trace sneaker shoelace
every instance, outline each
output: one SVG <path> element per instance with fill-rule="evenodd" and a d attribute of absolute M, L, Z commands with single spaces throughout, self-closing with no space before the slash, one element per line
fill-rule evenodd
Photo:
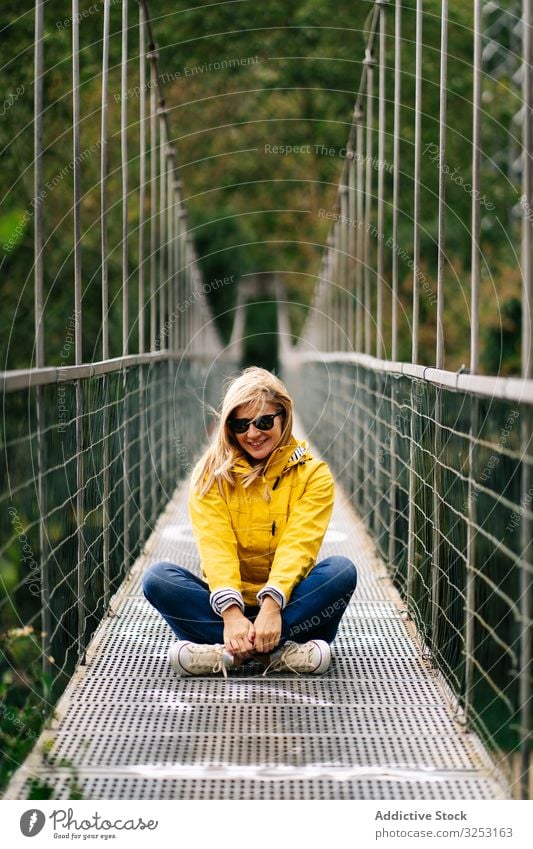
<path fill-rule="evenodd" d="M 204 672 L 210 672 L 215 674 L 221 671 L 226 679 L 228 678 L 227 669 L 223 658 L 224 650 L 224 646 L 206 649 L 196 650 L 189 663 L 190 671 L 194 673 L 195 671 Z"/>
<path fill-rule="evenodd" d="M 282 650 L 281 655 L 270 662 L 270 663 L 265 669 L 262 675 L 264 677 L 270 672 L 282 671 L 288 669 L 295 674 L 299 675 L 303 672 L 312 672 L 314 668 L 312 657 L 313 648 L 312 644 L 308 649 L 305 645 L 293 643 Z M 299 668 L 297 670 L 292 664 L 298 664 Z"/>

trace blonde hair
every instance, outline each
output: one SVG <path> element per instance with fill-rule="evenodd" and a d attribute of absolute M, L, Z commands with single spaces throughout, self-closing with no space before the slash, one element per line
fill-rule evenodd
<path fill-rule="evenodd" d="M 212 443 L 199 460 L 193 471 L 191 485 L 200 497 L 204 496 L 211 488 L 216 479 L 222 495 L 222 480 L 227 481 L 230 486 L 235 486 L 235 477 L 231 470 L 234 463 L 238 457 L 247 456 L 226 423 L 236 408 L 242 405 L 252 405 L 254 418 L 262 414 L 267 404 L 275 404 L 284 409 L 285 414 L 282 418 L 282 430 L 281 437 L 276 447 L 288 444 L 291 438 L 293 421 L 292 410 L 292 401 L 282 381 L 270 372 L 260 367 L 248 367 L 238 377 L 231 379 L 224 396 L 218 418 L 218 427 Z M 269 457 L 256 464 L 250 472 L 243 476 L 243 483 L 246 488 L 262 474 Z"/>

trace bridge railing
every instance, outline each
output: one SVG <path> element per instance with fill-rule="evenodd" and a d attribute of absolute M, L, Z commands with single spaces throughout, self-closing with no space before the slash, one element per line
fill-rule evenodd
<path fill-rule="evenodd" d="M 45 100 L 45 23 L 53 29 L 44 0 L 35 4 L 34 171 L 33 221 L 35 241 L 34 263 L 27 276 L 34 282 L 35 362 L 0 375 L 3 393 L 0 517 L 0 637 L 2 645 L 1 726 L 8 759 L 2 768 L 10 771 L 9 756 L 19 761 L 78 662 L 84 662 L 86 647 L 113 594 L 137 555 L 179 479 L 189 472 L 209 426 L 209 405 L 217 404 L 222 372 L 229 370 L 205 299 L 211 284 L 202 282 L 183 199 L 183 191 L 171 135 L 156 44 L 147 2 L 101 5 L 101 77 L 95 82 L 82 74 L 86 85 L 100 88 L 100 125 L 84 125 L 84 144 L 100 152 L 96 182 L 82 195 L 83 169 L 90 166 L 80 144 L 80 128 L 83 122 L 80 66 L 91 51 L 80 51 L 80 30 L 86 22 L 74 0 L 68 24 L 72 38 L 72 78 L 65 74 L 59 100 L 71 97 L 73 191 L 69 216 L 73 232 L 73 276 L 71 306 L 58 352 L 56 327 L 48 334 L 56 291 L 47 275 L 46 258 L 55 242 L 46 205 L 57 202 L 43 174 L 43 136 L 52 105 Z M 120 82 L 117 88 L 117 66 L 110 68 L 110 14 L 120 17 Z M 84 256 L 94 250 L 94 230 L 98 225 L 100 260 L 94 280 L 84 274 Z M 83 321 L 97 286 L 103 322 L 91 339 L 94 316 Z M 90 225 L 86 199 L 99 197 L 99 212 Z"/>
<path fill-rule="evenodd" d="M 478 0 L 453 12 L 467 16 L 474 11 L 467 60 L 457 56 L 466 22 L 454 20 L 454 51 L 448 51 L 448 3 L 376 0 L 369 17 L 367 45 L 335 208 L 326 214 L 332 225 L 304 330 L 296 347 L 285 353 L 285 377 L 296 395 L 306 428 L 331 464 L 366 521 L 415 622 L 424 652 L 451 692 L 460 719 L 478 731 L 511 771 L 515 794 L 528 797 L 531 749 L 532 547 L 533 493 L 532 452 L 533 396 L 531 334 L 532 279 L 531 88 L 532 2 L 524 0 L 511 28 L 520 35 L 515 77 L 522 89 L 506 91 L 517 115 L 504 126 L 489 109 L 496 81 L 483 62 L 495 43 L 484 36 L 486 17 L 495 7 Z M 502 229 L 515 257 L 521 288 L 520 377 L 480 375 L 483 336 L 480 315 L 487 315 L 491 303 L 479 303 L 487 275 L 494 271 L 492 314 L 498 314 L 497 292 L 509 270 L 491 269 L 493 233 Z M 457 339 L 457 313 L 444 309 L 459 298 L 469 321 L 470 361 L 456 372 L 444 369 L 454 354 L 449 339 Z M 471 261 L 457 288 L 453 248 L 447 249 L 447 227 L 457 239 L 458 226 Z M 504 201 L 492 216 L 486 216 L 486 174 L 505 182 Z M 493 136 L 515 153 L 509 178 L 491 155 Z M 446 107 L 469 69 L 471 86 L 451 115 Z M 439 117 L 428 116 L 426 98 L 438 91 Z M 465 185 L 470 206 L 468 220 L 459 220 L 458 206 L 465 201 Z M 428 170 L 427 153 L 436 150 L 436 169 Z M 460 74 L 448 77 L 451 62 L 462 64 Z M 461 193 L 455 178 L 462 172 Z"/>

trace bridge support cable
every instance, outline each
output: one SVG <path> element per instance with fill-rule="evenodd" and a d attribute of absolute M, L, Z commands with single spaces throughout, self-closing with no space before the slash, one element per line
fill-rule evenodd
<path fill-rule="evenodd" d="M 384 299 L 383 287 L 384 279 L 384 241 L 385 237 L 384 220 L 384 203 L 385 149 L 386 127 L 386 11 L 389 0 L 382 0 L 379 4 L 379 43 L 378 66 L 378 146 L 377 169 L 378 173 L 377 182 L 377 209 L 376 284 L 376 356 L 380 359 L 384 353 L 383 303 Z"/>
<path fill-rule="evenodd" d="M 75 364 L 80 365 L 83 361 L 82 341 L 83 325 L 82 302 L 81 225 L 81 167 L 80 124 L 79 7 L 79 0 L 72 0 L 72 104 L 73 126 L 73 172 L 74 178 L 73 199 L 74 247 L 74 316 Z M 86 599 L 84 518 L 85 514 L 83 481 L 85 472 L 84 463 L 84 442 L 82 424 L 84 412 L 83 383 L 78 379 L 75 383 L 76 485 L 75 504 L 77 549 L 77 621 L 78 625 L 77 646 L 78 662 L 85 662 L 86 634 Z"/>
<path fill-rule="evenodd" d="M 480 171 L 481 149 L 482 73 L 481 0 L 474 0 L 473 62 L 472 125 L 472 169 L 471 280 L 470 295 L 471 315 L 470 374 L 479 373 L 479 294 L 480 272 Z M 470 723 L 474 692 L 475 593 L 476 589 L 475 564 L 475 530 L 477 519 L 477 509 L 474 494 L 474 482 L 478 477 L 476 435 L 479 431 L 479 398 L 472 397 L 470 403 L 470 436 L 467 465 L 468 473 L 468 512 L 466 550 L 465 658 L 464 706 L 466 722 Z"/>
<path fill-rule="evenodd" d="M 354 149 L 352 144 L 348 151 L 348 206 L 347 233 L 347 271 L 346 275 L 347 297 L 347 350 L 353 347 L 356 334 L 356 294 L 355 287 L 356 243 L 355 229 L 356 215 L 356 170 Z"/>
<path fill-rule="evenodd" d="M 522 143 L 522 230 L 521 253 L 522 281 L 522 338 L 521 342 L 522 374 L 524 379 L 531 380 L 533 376 L 532 324 L 533 310 L 533 225 L 531 211 L 533 207 L 533 114 L 533 0 L 522 0 L 522 98 L 523 102 Z M 532 656 L 531 637 L 533 609 L 532 574 L 522 570 L 520 584 L 520 735 L 521 739 L 520 758 L 521 787 L 523 798 L 527 797 L 531 767 L 531 662 Z M 533 481 L 532 464 L 524 462 L 522 466 L 521 491 L 522 520 L 520 537 L 522 556 L 529 564 L 533 561 L 533 524 L 530 510 L 533 499 Z M 526 457 L 533 439 L 533 417 L 530 410 L 521 423 L 521 449 Z"/>
<path fill-rule="evenodd" d="M 34 79 L 34 286 L 34 310 L 35 364 L 38 369 L 44 367 L 43 284 L 43 217 L 42 213 L 43 169 L 43 74 L 44 66 L 43 47 L 44 25 L 44 0 L 37 0 L 35 10 Z M 50 610 L 50 593 L 51 587 L 49 561 L 47 554 L 48 542 L 45 518 L 45 506 L 47 501 L 46 484 L 46 448 L 43 433 L 45 417 L 44 393 L 41 386 L 36 388 L 37 452 L 37 489 L 40 514 L 39 523 L 39 549 L 42 554 L 40 562 L 41 638 L 43 681 L 49 680 L 51 671 L 51 654 L 50 635 L 51 631 Z M 46 684 L 43 694 L 46 698 Z"/>
<path fill-rule="evenodd" d="M 358 225 L 356 239 L 356 266 L 355 281 L 356 303 L 355 332 L 355 351 L 363 351 L 363 309 L 364 299 L 363 290 L 364 268 L 364 250 L 363 229 L 361 225 L 363 221 L 364 199 L 363 168 L 363 129 L 364 111 L 357 103 L 354 112 L 354 119 L 356 127 L 356 150 L 357 156 L 356 179 L 357 191 L 356 212 Z"/>
<path fill-rule="evenodd" d="M 121 251 L 122 291 L 122 355 L 127 356 L 129 352 L 129 338 L 130 332 L 129 319 L 130 313 L 129 302 L 130 298 L 129 283 L 129 242 L 128 219 L 129 206 L 128 183 L 128 44 L 128 0 L 122 0 L 121 29 L 120 136 L 121 158 L 121 196 L 122 228 Z M 127 573 L 130 555 L 130 504 L 131 500 L 130 483 L 130 435 L 129 430 L 130 408 L 130 395 L 128 389 L 128 374 L 125 370 L 122 375 L 124 402 L 124 419 L 122 427 L 122 457 L 123 505 L 123 575 Z"/>
<path fill-rule="evenodd" d="M 439 88 L 439 165 L 438 198 L 437 285 L 436 343 L 435 365 L 438 370 L 444 368 L 444 286 L 446 259 L 446 200 L 447 128 L 448 44 L 448 0 L 442 0 L 441 5 L 440 77 Z M 436 389 L 434 415 L 434 463 L 432 493 L 432 511 L 430 519 L 432 526 L 431 591 L 431 616 L 430 647 L 433 658 L 438 656 L 440 635 L 439 622 L 442 607 L 440 603 L 444 573 L 444 559 L 441 555 L 442 527 L 442 505 L 441 496 L 443 485 L 442 469 L 446 444 L 446 437 L 442 427 L 442 397 L 440 389 Z"/>
<path fill-rule="evenodd" d="M 415 89 L 414 112 L 414 177 L 413 214 L 413 271 L 411 362 L 418 363 L 419 335 L 420 295 L 420 233 L 421 229 L 420 214 L 422 135 L 422 119 L 423 39 L 423 0 L 417 0 L 416 5 L 415 44 Z M 415 459 L 417 446 L 413 437 L 416 421 L 418 396 L 415 391 L 416 385 L 413 381 L 411 385 L 410 401 L 409 481 L 408 518 L 407 575 L 406 595 L 409 610 L 413 598 L 414 574 L 416 506 L 417 502 L 416 496 L 417 482 L 415 471 Z M 415 612 L 411 608 L 410 615 Z"/>
<path fill-rule="evenodd" d="M 437 271 L 437 308 L 436 349 L 435 364 L 438 369 L 444 368 L 444 279 L 446 260 L 445 238 L 446 234 L 446 184 L 447 162 L 447 120 L 448 64 L 448 0 L 442 0 L 441 11 L 440 77 L 439 110 L 439 170 L 438 193 L 438 233 L 437 252 L 438 256 Z"/>
<path fill-rule="evenodd" d="M 367 48 L 364 61 L 366 66 L 367 75 L 366 90 L 366 123 L 365 146 L 365 192 L 364 229 L 364 257 L 363 261 L 364 273 L 364 349 L 366 354 L 372 354 L 372 259 L 371 255 L 372 201 L 373 144 L 373 105 L 374 99 L 373 82 L 375 58 L 371 48 Z"/>
<path fill-rule="evenodd" d="M 147 56 L 145 11 L 143 5 L 139 2 L 138 19 L 139 45 L 139 86 L 140 90 L 139 105 L 139 196 L 138 229 L 138 353 L 143 354 L 146 349 L 146 274 L 145 261 L 147 185 L 147 153 L 148 123 L 146 90 L 147 92 Z M 141 451 L 139 461 L 140 465 L 139 492 L 140 536 L 145 539 L 148 531 L 147 510 L 147 483 L 150 473 L 147 452 Z M 146 439 L 146 418 L 143 412 L 140 417 L 139 428 L 139 444 L 144 446 Z M 143 369 L 139 373 L 139 401 L 144 407 L 146 387 Z"/>
<path fill-rule="evenodd" d="M 100 221 L 101 245 L 101 285 L 102 319 L 101 333 L 102 339 L 102 360 L 109 359 L 109 268 L 108 245 L 108 124 L 109 100 L 109 49 L 110 27 L 110 0 L 105 0 L 103 14 L 102 55 L 100 160 L 100 202 L 101 206 Z M 110 462 L 111 452 L 109 432 L 110 428 L 108 403 L 104 403 L 102 412 L 103 445 L 102 494 L 103 534 L 103 602 L 106 608 L 109 604 L 111 592 L 110 557 L 110 497 L 111 493 L 110 480 Z M 109 378 L 103 375 L 103 395 L 106 400 L 109 394 Z"/>
<path fill-rule="evenodd" d="M 349 334 L 350 298 L 348 284 L 348 259 L 349 255 L 348 248 L 348 233 L 347 224 L 349 217 L 349 186 L 347 180 L 342 185 L 340 193 L 340 219 L 339 223 L 340 229 L 339 272 L 337 284 L 338 324 L 338 344 L 337 349 L 347 350 L 352 344 Z"/>
<path fill-rule="evenodd" d="M 417 0 L 416 5 L 415 63 L 414 136 L 414 186 L 413 209 L 413 285 L 412 308 L 412 329 L 411 362 L 418 363 L 419 333 L 420 288 L 420 207 L 422 136 L 422 87 L 423 69 L 422 65 L 423 55 L 423 0 Z"/>
<path fill-rule="evenodd" d="M 392 288 L 391 299 L 391 356 L 394 361 L 398 358 L 398 310 L 399 300 L 398 233 L 400 176 L 401 103 L 402 44 L 401 29 L 402 1 L 397 0 L 395 7 L 394 30 L 394 105 L 393 128 L 393 178 L 392 201 L 392 238 L 391 271 Z M 398 429 L 393 426 L 391 434 L 389 506 L 391 526 L 389 540 L 388 560 L 391 566 L 395 565 L 396 525 L 397 517 L 397 491 L 398 467 L 397 445 Z M 391 385 L 391 416 L 397 408 L 397 397 L 395 381 Z"/>

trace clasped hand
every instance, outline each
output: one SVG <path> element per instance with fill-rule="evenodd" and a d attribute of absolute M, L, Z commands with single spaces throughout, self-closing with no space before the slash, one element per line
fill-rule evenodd
<path fill-rule="evenodd" d="M 227 651 L 240 661 L 249 659 L 255 652 L 262 653 L 272 652 L 278 645 L 281 635 L 282 620 L 279 606 L 271 597 L 266 597 L 254 622 L 249 621 L 237 606 L 233 606 L 224 612 L 224 642 Z"/>

